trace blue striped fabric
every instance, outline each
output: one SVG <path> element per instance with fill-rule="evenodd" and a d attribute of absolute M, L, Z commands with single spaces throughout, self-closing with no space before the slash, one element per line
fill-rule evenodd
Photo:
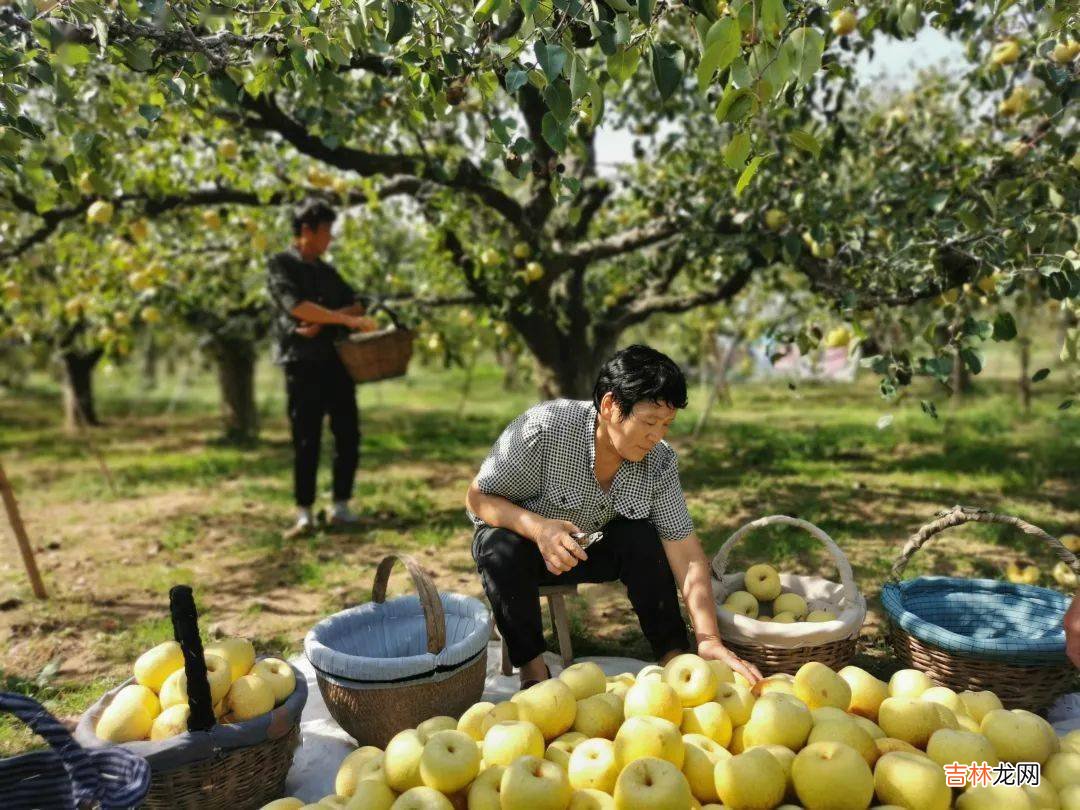
<path fill-rule="evenodd" d="M 893 622 L 919 640 L 951 653 L 1021 664 L 1061 664 L 1066 662 L 1063 620 L 1069 601 L 1064 595 L 1050 589 L 995 580 L 928 576 L 884 585 L 881 594 L 882 606 Z"/>
<path fill-rule="evenodd" d="M 0 761 L 0 806 L 7 810 L 71 810 L 85 803 L 99 802 L 102 810 L 130 810 L 142 801 L 150 787 L 150 768 L 145 760 L 119 747 L 88 752 L 79 746 L 64 727 L 35 700 L 20 694 L 0 693 L 0 711 L 14 714 L 48 742 L 52 750 L 32 752 Z"/>

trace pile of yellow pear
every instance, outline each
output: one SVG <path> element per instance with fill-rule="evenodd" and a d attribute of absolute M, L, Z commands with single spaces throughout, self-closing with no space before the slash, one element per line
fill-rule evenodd
<path fill-rule="evenodd" d="M 261 810 L 593 810 L 721 810 L 905 808 L 980 810 L 984 808 L 1080 808 L 1080 734 L 1058 739 L 1047 722 L 1031 712 L 1005 709 L 993 692 L 956 692 L 933 684 L 923 672 L 899 670 L 887 683 L 853 665 L 836 672 L 817 661 L 803 665 L 795 675 L 774 675 L 752 686 L 725 664 L 684 653 L 663 666 L 649 665 L 637 673 L 607 677 L 596 664 L 583 661 L 501 703 L 478 702 L 458 718 L 434 717 L 393 737 L 384 750 L 366 745 L 347 755 L 337 774 L 334 794 L 310 805 L 293 798 L 276 800 Z M 947 784 L 943 765 L 953 763 L 1040 762 L 1043 782 L 1037 787 L 984 787 L 955 792 Z"/>
<path fill-rule="evenodd" d="M 772 566 L 763 563 L 748 567 L 744 577 L 744 590 L 734 591 L 727 596 L 723 605 L 726 609 L 759 621 L 770 621 L 778 623 L 820 622 L 836 620 L 836 615 L 828 610 L 810 610 L 806 601 L 800 594 L 783 590 L 779 573 Z M 768 604 L 767 612 L 761 608 Z"/>
<path fill-rule="evenodd" d="M 96 727 L 97 737 L 115 743 L 165 739 L 187 732 L 190 713 L 187 680 L 181 648 L 176 641 L 166 641 L 143 653 L 134 664 L 135 683 L 122 688 L 104 710 Z M 255 661 L 255 649 L 249 640 L 235 637 L 222 639 L 204 647 L 204 655 L 215 716 L 220 722 L 241 722 L 265 714 L 285 701 L 295 689 L 295 675 L 291 667 L 282 659 L 270 658 Z"/>

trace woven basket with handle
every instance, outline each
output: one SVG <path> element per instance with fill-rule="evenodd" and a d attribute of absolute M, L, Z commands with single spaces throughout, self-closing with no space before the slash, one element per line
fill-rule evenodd
<path fill-rule="evenodd" d="M 304 646 L 316 672 L 319 687 L 332 718 L 361 745 L 385 746 L 394 735 L 437 715 L 457 716 L 480 699 L 484 687 L 491 616 L 478 600 L 453 594 L 445 595 L 450 605 L 463 604 L 467 611 L 454 616 L 454 627 L 467 635 L 462 643 L 464 660 L 436 665 L 437 658 L 446 651 L 449 642 L 446 611 L 438 590 L 417 562 L 407 555 L 389 555 L 380 562 L 375 575 L 371 603 L 331 617 L 310 632 Z M 379 665 L 394 666 L 394 658 L 378 660 L 364 646 L 375 635 L 393 634 L 393 629 L 380 625 L 380 608 L 392 606 L 386 599 L 387 582 L 395 562 L 399 561 L 406 567 L 419 597 L 428 656 L 409 656 L 431 661 L 426 670 L 407 677 L 388 677 Z M 466 615 L 470 605 L 476 612 L 474 616 Z"/>
<path fill-rule="evenodd" d="M 777 625 L 759 622 L 744 616 L 735 616 L 732 620 L 738 629 L 740 638 L 724 637 L 724 644 L 742 658 L 755 664 L 764 675 L 779 673 L 795 673 L 802 665 L 811 661 L 821 662 L 834 669 L 839 669 L 848 663 L 856 652 L 859 634 L 865 615 L 865 602 L 856 585 L 851 567 L 843 552 L 827 533 L 808 521 L 785 515 L 770 515 L 749 522 L 732 534 L 714 556 L 711 567 L 716 580 L 714 584 L 719 611 L 724 609 L 721 604 L 730 592 L 743 589 L 744 574 L 727 574 L 727 566 L 732 547 L 752 531 L 774 525 L 788 525 L 802 529 L 821 542 L 833 559 L 841 579 L 837 597 L 826 606 L 845 618 L 830 622 Z M 800 590 L 799 584 L 822 583 L 820 578 L 785 574 L 780 577 L 787 586 L 784 590 Z M 789 637 L 781 644 L 778 638 L 769 639 L 780 634 Z"/>
<path fill-rule="evenodd" d="M 337 344 L 338 355 L 355 383 L 373 382 L 402 376 L 406 373 L 412 354 L 414 333 L 403 326 L 397 315 L 383 304 L 377 304 L 370 309 L 371 315 L 380 310 L 386 312 L 393 324 L 390 328 L 366 333 L 353 333 Z"/>
<path fill-rule="evenodd" d="M 1066 657 L 1062 621 L 1069 602 L 1064 595 L 1046 588 L 986 579 L 929 576 L 901 581 L 901 577 L 912 556 L 934 537 L 950 528 L 971 522 L 1004 524 L 1018 529 L 1026 536 L 1048 544 L 1071 569 L 1080 574 L 1080 562 L 1063 544 L 1040 528 L 1017 517 L 957 505 L 925 525 L 908 539 L 882 590 L 882 604 L 889 618 L 889 638 L 898 659 L 910 667 L 922 670 L 936 683 L 956 690 L 994 691 L 1007 708 L 1043 709 L 1076 683 L 1075 669 Z"/>

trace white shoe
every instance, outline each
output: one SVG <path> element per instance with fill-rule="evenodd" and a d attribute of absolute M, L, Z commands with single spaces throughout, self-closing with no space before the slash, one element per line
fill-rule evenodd
<path fill-rule="evenodd" d="M 360 520 L 360 516 L 351 511 L 346 503 L 335 503 L 331 511 L 328 522 L 333 526 L 350 526 L 358 524 Z"/>
<path fill-rule="evenodd" d="M 294 525 L 284 533 L 284 537 L 287 539 L 303 536 L 313 533 L 315 529 L 315 525 L 314 520 L 309 510 L 302 510 L 299 515 Z"/>

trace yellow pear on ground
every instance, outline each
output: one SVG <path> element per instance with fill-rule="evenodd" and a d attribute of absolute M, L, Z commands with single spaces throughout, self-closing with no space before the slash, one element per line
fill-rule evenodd
<path fill-rule="evenodd" d="M 572 726 L 575 718 L 577 704 L 573 692 L 567 684 L 555 677 L 541 682 L 515 694 L 510 700 L 517 705 L 521 719 L 532 723 L 539 729 L 545 740 L 552 740 L 569 730 Z"/>
<path fill-rule="evenodd" d="M 945 810 L 951 806 L 952 792 L 946 783 L 945 772 L 939 765 L 924 755 L 901 752 L 891 752 L 881 757 L 874 768 L 874 782 L 876 797 L 882 802 L 920 810 Z"/>
<path fill-rule="evenodd" d="M 890 737 L 875 738 L 875 745 L 878 749 L 879 753 L 879 757 L 885 754 L 897 751 L 926 756 L 924 752 L 907 742 L 902 740 Z"/>
<path fill-rule="evenodd" d="M 382 754 L 382 749 L 371 745 L 366 745 L 358 748 L 347 755 L 338 767 L 335 779 L 335 794 L 349 797 L 354 792 L 359 781 L 359 770 L 369 760 Z"/>
<path fill-rule="evenodd" d="M 382 780 L 368 779 L 359 783 L 345 804 L 345 810 L 390 810 L 398 795 Z"/>
<path fill-rule="evenodd" d="M 613 739 L 624 718 L 623 700 L 614 692 L 605 692 L 578 701 L 574 723 L 571 729 L 590 738 L 595 737 Z"/>
<path fill-rule="evenodd" d="M 811 710 L 812 723 L 815 727 L 821 723 L 838 720 L 850 722 L 854 722 L 854 716 L 849 714 L 845 711 L 831 706 L 822 706 Z"/>
<path fill-rule="evenodd" d="M 623 723 L 615 737 L 614 744 L 617 760 L 621 768 L 636 759 L 644 757 L 655 757 L 667 760 L 681 770 L 685 755 L 684 744 L 678 727 L 669 721 L 649 715 L 630 717 Z"/>
<path fill-rule="evenodd" d="M 980 723 L 977 722 L 965 713 L 956 716 L 957 723 L 960 730 L 969 731 L 977 733 L 981 733 Z"/>
<path fill-rule="evenodd" d="M 562 767 L 564 771 L 568 769 L 569 759 L 574 749 L 589 738 L 584 733 L 569 731 L 549 743 L 546 748 L 544 756 Z"/>
<path fill-rule="evenodd" d="M 1070 785 L 1059 792 L 1060 805 L 1062 810 L 1080 810 L 1080 786 Z"/>
<path fill-rule="evenodd" d="M 738 754 L 743 752 L 747 747 L 744 741 L 745 725 L 733 727 L 732 738 L 728 746 L 728 750 L 733 754 Z"/>
<path fill-rule="evenodd" d="M 457 726 L 457 720 L 451 716 L 445 715 L 440 715 L 426 719 L 416 726 L 416 731 L 425 742 L 433 735 L 441 731 L 456 730 Z"/>
<path fill-rule="evenodd" d="M 703 658 L 691 653 L 674 656 L 664 667 L 663 680 L 675 691 L 683 708 L 698 706 L 714 699 L 719 682 L 713 669 Z"/>
<path fill-rule="evenodd" d="M 793 696 L 795 695 L 794 682 L 794 676 L 784 673 L 776 673 L 760 680 L 752 688 L 752 693 L 758 697 L 771 692 L 781 692 Z"/>
<path fill-rule="evenodd" d="M 570 756 L 567 772 L 571 786 L 576 789 L 594 789 L 609 793 L 613 791 L 620 769 L 616 755 L 614 743 L 609 740 L 596 738 L 584 741 L 574 749 Z"/>
<path fill-rule="evenodd" d="M 866 810 L 874 796 L 874 780 L 871 767 L 859 752 L 845 744 L 835 741 L 811 742 L 797 754 L 792 765 L 792 780 L 797 794 L 805 810 Z"/>
<path fill-rule="evenodd" d="M 475 740 L 462 732 L 455 730 L 443 730 L 433 733 L 425 742 L 419 765 L 420 775 L 424 784 L 437 790 L 444 794 L 452 794 L 465 789 L 475 778 L 479 772 L 481 755 Z"/>
<path fill-rule="evenodd" d="M 931 701 L 925 701 L 931 705 L 935 714 L 937 727 L 938 728 L 959 729 L 959 723 L 954 713 L 945 705 Z"/>
<path fill-rule="evenodd" d="M 615 810 L 614 798 L 609 794 L 595 789 L 577 789 L 572 795 L 567 810 Z"/>
<path fill-rule="evenodd" d="M 1066 733 L 1060 740 L 1060 750 L 1065 751 L 1071 751 L 1076 753 L 1080 753 L 1080 729 L 1075 729 Z"/>
<path fill-rule="evenodd" d="M 941 766 L 954 762 L 965 764 L 985 762 L 992 766 L 997 765 L 1000 760 L 992 744 L 984 735 L 962 730 L 940 729 L 932 734 L 926 748 L 927 755 Z"/>
<path fill-rule="evenodd" d="M 267 713 L 273 709 L 275 704 L 275 695 L 269 684 L 257 675 L 243 675 L 233 683 L 226 698 L 226 705 L 229 711 L 237 721 L 245 721 Z"/>
<path fill-rule="evenodd" d="M 888 683 L 889 697 L 902 697 L 917 698 L 936 684 L 922 671 L 908 668 L 899 670 L 892 675 Z"/>
<path fill-rule="evenodd" d="M 558 674 L 559 679 L 569 686 L 574 695 L 575 701 L 606 692 L 606 676 L 601 668 L 594 662 L 580 662 L 571 665 Z"/>
<path fill-rule="evenodd" d="M 650 680 L 644 681 L 640 679 L 629 689 L 623 701 L 624 716 L 628 718 L 645 715 L 663 718 L 676 725 L 680 724 L 682 719 L 682 704 L 675 690 L 665 682 Z"/>
<path fill-rule="evenodd" d="M 1053 745 L 1040 723 L 1041 718 L 1015 710 L 1001 709 L 992 710 L 985 715 L 981 723 L 981 731 L 988 739 L 1002 761 L 1013 763 L 1026 762 L 1034 762 L 1045 763 L 1053 752 Z"/>
<path fill-rule="evenodd" d="M 887 736 L 877 723 L 867 718 L 857 715 L 849 715 L 854 722 L 863 729 L 875 740 L 883 738 Z"/>
<path fill-rule="evenodd" d="M 404 793 L 411 789 L 422 785 L 422 778 L 420 774 L 420 761 L 423 753 L 425 741 L 415 729 L 406 729 L 397 733 L 387 744 L 383 755 L 382 768 L 387 784 L 398 793 Z"/>
<path fill-rule="evenodd" d="M 689 784 L 679 768 L 668 761 L 653 757 L 647 757 L 630 762 L 621 772 L 616 783 L 613 797 L 616 810 L 683 810 L 691 806 L 692 800 Z"/>
<path fill-rule="evenodd" d="M 852 721 L 832 720 L 814 726 L 807 740 L 807 746 L 820 742 L 831 742 L 842 743 L 858 753 L 862 757 L 869 767 L 873 767 L 880 755 L 874 740 L 867 732 Z"/>
<path fill-rule="evenodd" d="M 809 709 L 798 699 L 787 695 L 770 693 L 759 699 L 755 704 L 745 730 L 744 743 L 747 747 L 772 743 L 779 744 L 797 751 L 803 746 L 812 728 L 812 719 Z"/>
<path fill-rule="evenodd" d="M 166 641 L 152 648 L 139 656 L 134 665 L 134 673 L 137 683 L 150 689 L 156 693 L 160 691 L 163 684 L 167 677 L 184 666 L 184 659 L 180 645 L 175 641 Z"/>
<path fill-rule="evenodd" d="M 730 718 L 727 713 L 719 703 L 709 702 L 690 708 L 684 709 L 681 730 L 685 734 L 700 734 L 710 738 L 720 745 L 726 747 L 731 739 L 733 728 Z"/>
<path fill-rule="evenodd" d="M 957 693 L 953 690 L 944 686 L 935 686 L 926 690 L 920 697 L 924 701 L 934 702 L 946 706 L 955 715 L 966 714 L 967 710 Z"/>
<path fill-rule="evenodd" d="M 480 728 L 482 735 L 486 735 L 487 731 L 494 725 L 499 722 L 521 720 L 522 718 L 517 705 L 509 701 L 505 701 L 494 704 L 496 705 L 484 716 L 480 723 Z"/>
<path fill-rule="evenodd" d="M 502 807 L 506 810 L 566 810 L 573 792 L 566 774 L 556 763 L 538 757 L 524 756 L 517 759 L 506 767 L 501 780 L 500 789 Z"/>
<path fill-rule="evenodd" d="M 663 667 L 655 664 L 651 664 L 645 666 L 638 672 L 634 681 L 631 686 L 638 682 L 649 681 L 659 682 L 663 680 Z"/>
<path fill-rule="evenodd" d="M 744 725 L 749 719 L 754 704 L 756 700 L 749 685 L 734 682 L 718 684 L 715 701 L 724 709 L 731 721 L 733 728 Z"/>
<path fill-rule="evenodd" d="M 786 792 L 787 780 L 780 763 L 765 748 L 751 748 L 728 759 L 720 759 L 716 765 L 714 775 L 716 790 L 721 801 L 726 805 L 733 808 L 771 808 L 781 803 Z"/>
<path fill-rule="evenodd" d="M 520 756 L 527 756 L 543 757 L 545 748 L 543 736 L 535 725 L 526 721 L 502 721 L 491 727 L 485 735 L 482 747 L 485 763 L 489 765 L 508 765 Z"/>
<path fill-rule="evenodd" d="M 304 806 L 303 800 L 292 797 L 278 799 L 270 802 L 262 806 L 259 810 L 298 810 Z"/>
<path fill-rule="evenodd" d="M 791 778 L 792 766 L 797 753 L 784 746 L 775 744 L 754 747 L 766 751 L 772 755 L 780 765 L 784 773 L 786 782 L 785 794 L 789 799 L 795 796 L 793 783 Z"/>
<path fill-rule="evenodd" d="M 905 741 L 917 748 L 925 748 L 930 737 L 940 726 L 940 716 L 935 709 L 935 704 L 922 701 L 914 697 L 889 697 L 879 706 L 878 724 L 888 736 Z"/>
<path fill-rule="evenodd" d="M 457 730 L 461 731 L 479 743 L 483 738 L 483 732 L 481 725 L 484 719 L 494 707 L 494 703 L 487 701 L 481 701 L 470 706 L 461 715 L 457 723 Z"/>
<path fill-rule="evenodd" d="M 505 767 L 500 765 L 494 765 L 483 768 L 469 788 L 467 794 L 467 810 L 501 810 L 501 804 L 500 793 L 502 776 L 505 771 Z"/>
<path fill-rule="evenodd" d="M 700 802 L 714 802 L 720 800 L 716 792 L 714 775 L 716 763 L 722 758 L 728 758 L 732 755 L 728 750 L 710 738 L 700 734 L 683 734 L 685 753 L 682 771 L 688 782 L 693 796 Z"/>
<path fill-rule="evenodd" d="M 441 793 L 429 787 L 421 785 L 410 789 L 398 796 L 390 810 L 455 810 L 452 802 Z"/>
<path fill-rule="evenodd" d="M 717 678 L 717 684 L 730 683 L 734 681 L 734 672 L 728 664 L 722 661 L 708 658 L 707 663 L 713 670 Z"/>
<path fill-rule="evenodd" d="M 818 662 L 809 662 L 802 665 L 795 674 L 794 687 L 796 696 L 811 709 L 826 706 L 831 706 L 841 710 L 847 710 L 851 699 L 851 690 L 846 681 L 826 665 Z"/>
<path fill-rule="evenodd" d="M 186 704 L 177 704 L 163 711 L 154 719 L 149 736 L 149 740 L 156 741 L 167 739 L 187 732 L 190 715 L 190 707 Z"/>
<path fill-rule="evenodd" d="M 1059 791 L 1069 785 L 1080 784 L 1080 753 L 1070 752 L 1060 752 L 1051 755 L 1042 769 L 1042 778 L 1047 780 Z"/>
<path fill-rule="evenodd" d="M 1058 791 L 1047 780 L 1042 779 L 1039 785 L 1025 785 L 1024 789 L 1028 794 L 1032 801 L 1033 806 L 1039 810 L 1060 810 L 1061 806 L 1061 801 Z"/>
<path fill-rule="evenodd" d="M 998 785 L 996 786 L 973 786 L 964 791 L 957 799 L 954 806 L 958 810 L 1036 810 L 1028 793 L 1021 786 L 1012 786 Z"/>
<path fill-rule="evenodd" d="M 993 691 L 961 691 L 958 696 L 966 712 L 971 718 L 980 723 L 985 715 L 990 711 L 1003 708 L 1001 701 Z"/>

